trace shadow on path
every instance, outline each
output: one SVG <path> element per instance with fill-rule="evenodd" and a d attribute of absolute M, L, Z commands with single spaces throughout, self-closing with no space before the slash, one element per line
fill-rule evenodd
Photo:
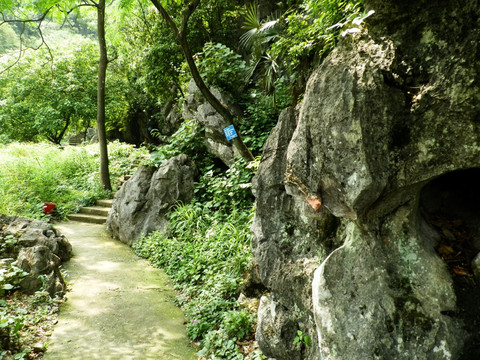
<path fill-rule="evenodd" d="M 152 267 L 145 260 L 138 258 L 128 246 L 112 240 L 105 234 L 104 225 L 96 225 L 70 222 L 58 224 L 54 226 L 69 239 L 73 247 L 74 257 L 64 265 L 70 290 L 67 295 L 67 300 L 61 307 L 59 321 L 55 327 L 44 360 L 85 359 L 131 359 L 184 360 L 197 359 L 195 350 L 191 347 L 185 331 L 183 314 L 173 302 L 174 294 L 167 284 L 169 278 L 160 270 Z"/>

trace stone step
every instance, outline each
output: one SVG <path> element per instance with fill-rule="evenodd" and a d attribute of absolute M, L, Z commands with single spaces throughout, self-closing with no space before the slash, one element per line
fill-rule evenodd
<path fill-rule="evenodd" d="M 80 209 L 80 213 L 84 214 L 97 215 L 107 217 L 110 209 L 109 207 L 101 206 L 94 206 L 90 207 L 83 207 Z"/>
<path fill-rule="evenodd" d="M 98 200 L 97 199 L 96 204 L 98 207 L 102 207 L 111 208 L 113 203 L 113 199 L 101 199 L 103 200 Z"/>
<path fill-rule="evenodd" d="M 89 223 L 102 224 L 106 223 L 107 218 L 108 217 L 104 216 L 95 215 L 78 213 L 76 214 L 71 214 L 67 216 L 69 220 L 74 221 Z"/>

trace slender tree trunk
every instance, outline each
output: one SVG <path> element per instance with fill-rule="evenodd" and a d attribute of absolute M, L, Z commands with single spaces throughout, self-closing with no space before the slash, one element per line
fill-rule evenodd
<path fill-rule="evenodd" d="M 100 149 L 100 179 L 103 187 L 108 190 L 112 190 L 110 181 L 108 153 L 105 125 L 105 91 L 106 73 L 108 62 L 105 35 L 105 0 L 100 0 L 97 5 L 97 26 L 99 49 L 100 56 L 99 60 L 98 75 L 97 100 L 97 132 Z"/>
<path fill-rule="evenodd" d="M 57 143 L 59 146 L 61 142 L 64 136 L 64 135 L 68 128 L 70 124 L 70 116 L 69 116 L 65 119 L 65 125 L 56 138 Z"/>
<path fill-rule="evenodd" d="M 179 30 L 178 28 L 161 4 L 159 0 L 151 0 L 167 24 L 173 32 L 181 48 L 190 70 L 192 77 L 200 91 L 205 98 L 212 106 L 225 120 L 229 124 L 235 124 L 234 117 L 226 105 L 222 104 L 213 94 L 203 80 L 199 72 L 188 44 L 187 35 L 188 19 L 200 2 L 200 0 L 192 0 L 186 7 L 183 13 L 181 28 Z M 237 129 L 238 137 L 231 141 L 244 160 L 248 162 L 254 160 L 253 155 L 243 141 Z"/>

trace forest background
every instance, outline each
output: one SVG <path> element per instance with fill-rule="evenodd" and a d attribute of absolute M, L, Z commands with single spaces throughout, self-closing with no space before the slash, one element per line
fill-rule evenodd
<path fill-rule="evenodd" d="M 178 301 L 189 318 L 187 332 L 199 349 L 199 356 L 214 359 L 264 359 L 254 343 L 255 307 L 239 306 L 238 297 L 251 262 L 249 225 L 253 216 L 253 200 L 251 181 L 265 141 L 283 109 L 301 102 L 308 76 L 334 46 L 338 38 L 357 31 L 365 16 L 361 1 L 319 0 L 257 1 L 167 1 L 120 0 L 106 2 L 105 33 L 108 68 L 105 85 L 105 127 L 109 156 L 109 169 L 113 180 L 127 172 L 131 163 L 144 163 L 155 167 L 176 154 L 186 153 L 194 160 L 199 171 L 194 201 L 190 204 L 179 205 L 171 214 L 170 236 L 154 233 L 138 242 L 135 247 L 138 254 L 150 259 L 154 265 L 164 268 L 175 282 L 179 294 Z M 12 0 L 0 0 L 0 208 L 2 214 L 49 219 L 40 209 L 44 200 L 58 203 L 55 217 L 62 218 L 97 199 L 109 196 L 110 192 L 100 180 L 100 151 L 97 144 L 68 148 L 68 138 L 97 125 L 98 76 L 99 72 L 98 1 L 37 1 L 17 3 Z M 204 128 L 194 119 L 183 119 L 177 130 L 166 134 L 165 108 L 177 107 L 179 114 L 192 77 L 192 69 L 175 33 L 158 12 L 159 3 L 179 28 L 184 24 L 186 11 L 193 10 L 188 18 L 185 36 L 194 62 L 203 81 L 231 97 L 243 115 L 234 119 L 237 130 L 256 161 L 246 161 L 240 157 L 233 166 L 227 166 L 207 152 L 204 141 Z M 2 302 L 0 309 L 0 325 L 10 331 L 12 353 L 19 358 L 34 358 L 35 352 L 27 340 L 31 319 Z M 0 280 L 5 296 L 13 294 L 20 274 L 10 269 Z M 291 341 L 308 347 L 308 339 L 300 335 Z M 119 186 L 114 180 L 112 190 Z"/>

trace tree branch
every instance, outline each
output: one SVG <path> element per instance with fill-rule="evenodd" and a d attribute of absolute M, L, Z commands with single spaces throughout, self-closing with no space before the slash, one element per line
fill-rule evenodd
<path fill-rule="evenodd" d="M 220 115 L 229 125 L 235 123 L 234 117 L 228 107 L 220 102 L 212 93 L 202 78 L 196 65 L 190 48 L 187 41 L 188 21 L 190 17 L 199 4 L 201 0 L 193 0 L 187 5 L 182 14 L 182 22 L 180 31 L 173 20 L 161 4 L 159 0 L 150 0 L 152 2 L 168 25 L 172 30 L 182 50 L 185 59 L 189 67 L 192 77 L 200 91 L 206 100 Z M 233 144 L 243 158 L 248 162 L 254 160 L 253 155 L 244 143 L 239 133 L 238 136 L 232 140 Z"/>
<path fill-rule="evenodd" d="M 192 0 L 186 7 L 182 15 L 182 22 L 181 26 L 180 33 L 182 36 L 186 36 L 187 31 L 188 27 L 188 22 L 190 17 L 195 10 L 198 6 L 200 2 L 200 0 Z"/>
<path fill-rule="evenodd" d="M 171 28 L 174 33 L 174 34 L 178 41 L 180 38 L 180 33 L 178 28 L 173 20 L 161 4 L 159 0 L 150 0 L 157 9 L 161 15 L 164 20 L 166 21 L 167 25 Z"/>
<path fill-rule="evenodd" d="M 19 36 L 20 44 L 20 48 L 18 52 L 18 56 L 16 60 L 12 64 L 1 70 L 0 69 L 0 74 L 5 72 L 17 64 L 18 64 L 25 50 L 23 49 L 24 45 L 23 39 L 23 35 L 25 31 L 25 24 L 31 23 L 35 23 L 37 24 L 36 28 L 40 36 L 41 40 L 40 44 L 36 47 L 30 47 L 34 50 L 38 50 L 41 46 L 45 45 L 47 49 L 51 59 L 53 59 L 53 55 L 51 49 L 45 40 L 41 27 L 42 24 L 49 12 L 53 9 L 55 5 L 50 7 L 36 19 L 18 19 L 20 18 L 12 19 L 7 19 L 5 13 L 1 12 L 0 13 L 2 16 L 2 21 L 0 24 L 0 26 L 5 23 L 22 23 L 22 30 Z"/>

